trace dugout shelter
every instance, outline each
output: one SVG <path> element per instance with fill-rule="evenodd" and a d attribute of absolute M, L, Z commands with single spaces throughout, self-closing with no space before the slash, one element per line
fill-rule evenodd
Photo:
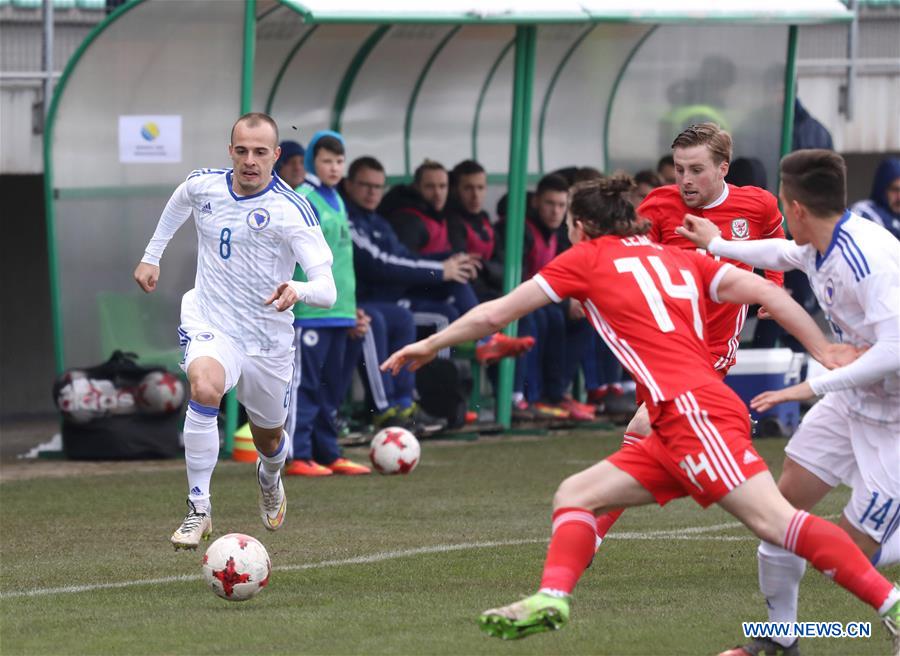
<path fill-rule="evenodd" d="M 486 166 L 493 199 L 509 188 L 506 284 L 511 289 L 520 279 L 525 190 L 543 174 L 567 166 L 592 166 L 608 172 L 652 167 L 680 129 L 698 120 L 716 120 L 734 134 L 736 156 L 757 157 L 775 181 L 778 160 L 791 143 L 798 24 L 850 21 L 853 16 L 839 0 L 450 0 L 439 2 L 335 0 L 129 0 L 98 25 L 71 58 L 57 86 L 47 118 L 44 147 L 46 208 L 57 370 L 100 362 L 115 348 L 138 351 L 144 358 L 174 366 L 180 358 L 175 337 L 181 294 L 193 285 L 196 243 L 193 228 L 183 228 L 165 251 L 158 290 L 149 298 L 138 291 L 131 276 L 169 195 L 193 168 L 230 166 L 226 147 L 230 125 L 244 111 L 268 111 L 277 121 L 284 137 L 304 143 L 318 129 L 340 130 L 348 146 L 348 160 L 367 153 L 384 162 L 390 184 L 409 180 L 415 167 L 427 156 L 450 166 L 470 156 Z M 498 419 L 508 427 L 513 363 L 501 366 Z M 235 413 L 232 403 L 226 432 L 233 434 Z"/>

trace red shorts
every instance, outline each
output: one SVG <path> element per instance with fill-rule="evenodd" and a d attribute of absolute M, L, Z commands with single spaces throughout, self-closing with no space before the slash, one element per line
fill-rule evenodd
<path fill-rule="evenodd" d="M 741 399 L 725 384 L 711 384 L 686 392 L 671 401 L 665 401 L 655 407 L 649 406 L 653 430 L 649 436 L 638 442 L 626 445 L 607 459 L 610 463 L 634 477 L 662 506 L 673 499 L 691 495 L 703 508 L 717 502 L 745 480 L 767 469 L 767 465 L 752 446 L 748 413 Z"/>
<path fill-rule="evenodd" d="M 648 390 L 640 383 L 636 381 L 636 388 L 635 393 L 637 406 L 644 404 L 650 405 L 651 397 Z M 721 359 L 721 356 L 710 353 L 710 361 L 714 368 L 715 371 L 723 381 L 732 365 L 732 363 L 720 369 L 716 369 L 715 364 Z"/>

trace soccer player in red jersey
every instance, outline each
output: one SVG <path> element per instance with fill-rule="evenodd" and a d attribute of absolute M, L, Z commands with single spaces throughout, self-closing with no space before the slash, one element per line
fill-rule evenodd
<path fill-rule="evenodd" d="M 751 186 L 738 187 L 725 183 L 732 154 L 732 141 L 730 135 L 711 122 L 688 127 L 677 136 L 672 144 L 676 183 L 653 189 L 636 210 L 639 217 L 649 223 L 647 237 L 656 242 L 696 251 L 694 244 L 676 232 L 688 213 L 707 218 L 719 228 L 724 239 L 741 241 L 768 238 L 784 238 L 783 219 L 775 196 L 763 189 Z M 714 369 L 723 377 L 734 363 L 741 333 L 747 314 L 748 304 L 719 303 L 709 300 L 706 306 L 706 339 Z M 626 428 L 622 443 L 627 444 L 640 440 L 651 432 L 647 411 L 642 404 Z M 597 543 L 598 547 L 622 512 L 615 510 L 597 519 Z M 781 286 L 783 282 L 783 273 L 779 271 L 765 271 L 766 278 Z M 638 383 L 638 404 L 647 400 L 646 390 Z M 738 261 L 725 260 L 738 267 L 752 272 L 752 267 Z M 760 317 L 765 317 L 765 311 L 761 311 Z"/>
<path fill-rule="evenodd" d="M 707 301 L 764 304 L 775 319 L 821 362 L 832 362 L 831 347 L 809 315 L 775 284 L 726 263 L 686 250 L 659 245 L 646 238 L 626 195 L 633 185 L 628 177 L 578 183 L 573 191 L 568 222 L 572 248 L 558 256 L 533 277 L 502 298 L 479 305 L 444 330 L 395 352 L 382 366 L 383 370 L 417 369 L 433 359 L 441 348 L 483 336 L 542 306 L 568 297 L 581 302 L 591 323 L 624 366 L 647 388 L 651 435 L 626 446 L 607 459 L 563 481 L 555 495 L 551 538 L 539 592 L 519 602 L 484 612 L 478 620 L 483 631 L 495 637 L 515 638 L 558 628 L 569 620 L 569 594 L 595 555 L 595 517 L 612 509 L 659 503 L 690 495 L 703 507 L 717 503 L 761 537 L 804 558 L 894 623 L 900 613 L 900 591 L 881 575 L 840 527 L 790 505 L 781 495 L 766 466 L 751 444 L 746 408 L 713 368 L 705 339 Z"/>

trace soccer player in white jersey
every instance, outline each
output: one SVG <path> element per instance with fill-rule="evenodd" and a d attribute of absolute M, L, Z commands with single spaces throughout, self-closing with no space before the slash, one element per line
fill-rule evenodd
<path fill-rule="evenodd" d="M 266 114 L 250 113 L 239 118 L 233 126 L 228 150 L 234 168 L 194 170 L 171 196 L 133 277 L 148 294 L 155 289 L 160 275 L 159 262 L 165 248 L 179 227 L 193 214 L 198 238 L 198 258 L 195 286 L 183 296 L 179 334 L 185 355 L 182 365 L 190 380 L 191 396 L 183 428 L 189 494 L 187 515 L 170 539 L 176 549 L 194 549 L 211 534 L 210 482 L 219 452 L 217 417 L 222 396 L 233 387 L 246 410 L 258 456 L 256 471 L 259 488 L 259 509 L 265 529 L 276 531 L 283 524 L 287 502 L 280 473 L 288 451 L 283 427 L 289 406 L 294 357 L 291 307 L 298 302 L 329 308 L 337 297 L 331 272 L 332 254 L 324 239 L 314 209 L 272 172 L 279 153 L 277 124 Z M 291 281 L 296 262 L 303 268 L 309 282 Z"/>
<path fill-rule="evenodd" d="M 854 490 L 839 522 L 874 564 L 882 566 L 900 561 L 900 374 L 900 242 L 881 226 L 846 211 L 845 163 L 837 153 L 825 150 L 801 150 L 785 157 L 781 164 L 781 203 L 794 241 L 774 240 L 739 242 L 721 240 L 718 229 L 706 220 L 688 215 L 678 232 L 709 252 L 762 268 L 784 270 L 799 269 L 805 272 L 838 340 L 865 351 L 850 364 L 782 390 L 763 392 L 750 402 L 759 412 L 781 402 L 825 395 L 809 412 L 788 444 L 779 489 L 792 505 L 809 511 L 836 485 L 843 482 Z M 762 541 L 758 551 L 760 587 L 767 600 L 770 621 L 796 622 L 799 584 L 805 568 L 803 560 L 777 546 Z M 734 656 L 798 653 L 795 638 L 760 640 L 724 653 Z"/>

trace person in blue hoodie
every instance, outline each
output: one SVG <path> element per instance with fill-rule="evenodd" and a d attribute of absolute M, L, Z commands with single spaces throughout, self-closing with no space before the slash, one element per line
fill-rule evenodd
<path fill-rule="evenodd" d="M 852 206 L 851 211 L 882 226 L 893 234 L 896 238 L 900 239 L 900 158 L 894 157 L 887 157 L 879 164 L 874 177 L 872 189 L 869 199 L 858 201 Z"/>
<path fill-rule="evenodd" d="M 292 461 L 285 471 L 289 475 L 316 476 L 369 474 L 370 470 L 343 457 L 338 442 L 337 412 L 346 389 L 342 376 L 349 332 L 365 333 L 367 326 L 365 319 L 357 310 L 353 255 L 346 210 L 342 200 L 335 188 L 343 177 L 345 157 L 344 141 L 341 135 L 332 131 L 319 131 L 312 136 L 305 153 L 306 179 L 296 192 L 308 200 L 318 215 L 322 232 L 333 254 L 332 273 L 337 291 L 337 299 L 331 308 L 321 309 L 299 304 L 294 306 L 296 355 L 295 374 L 300 373 L 295 405 L 289 415 L 287 426 L 293 437 Z M 298 266 L 294 280 L 304 280 L 304 275 Z"/>

